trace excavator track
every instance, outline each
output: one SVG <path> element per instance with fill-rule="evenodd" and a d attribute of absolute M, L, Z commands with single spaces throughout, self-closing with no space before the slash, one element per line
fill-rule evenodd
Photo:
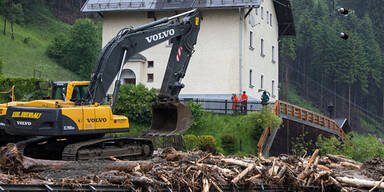
<path fill-rule="evenodd" d="M 105 159 L 112 156 L 129 160 L 138 160 L 147 159 L 151 157 L 153 153 L 153 145 L 151 140 L 138 138 L 122 137 L 95 137 L 93 139 L 76 137 L 71 138 L 71 137 L 66 138 L 58 137 L 47 137 L 35 138 L 19 142 L 17 145 L 19 151 L 26 156 L 34 158 L 56 160 L 60 160 L 73 161 L 82 160 Z"/>
<path fill-rule="evenodd" d="M 147 159 L 151 157 L 153 153 L 153 148 L 152 141 L 147 139 L 134 138 L 124 137 L 108 137 L 106 138 L 96 139 L 82 142 L 78 143 L 71 144 L 65 147 L 62 153 L 62 160 L 70 161 L 81 160 L 100 159 L 104 159 L 113 156 L 118 158 L 122 158 L 130 160 L 136 160 Z"/>

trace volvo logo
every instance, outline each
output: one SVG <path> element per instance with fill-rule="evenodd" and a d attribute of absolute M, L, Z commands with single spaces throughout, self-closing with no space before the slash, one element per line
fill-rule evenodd
<path fill-rule="evenodd" d="M 90 122 L 94 123 L 101 122 L 105 122 L 108 120 L 105 118 L 89 118 L 87 119 L 88 123 L 92 123 Z"/>
<path fill-rule="evenodd" d="M 31 126 L 31 122 L 23 121 L 16 121 L 17 125 L 30 126 Z"/>
<path fill-rule="evenodd" d="M 148 43 L 151 43 L 152 41 L 154 42 L 165 38 L 169 36 L 173 36 L 175 34 L 175 30 L 173 29 L 169 29 L 169 30 L 158 33 L 144 38 L 146 39 Z"/>

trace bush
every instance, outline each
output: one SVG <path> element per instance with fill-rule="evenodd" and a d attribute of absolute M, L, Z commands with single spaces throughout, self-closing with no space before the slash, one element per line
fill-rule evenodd
<path fill-rule="evenodd" d="M 191 110 L 194 121 L 190 129 L 197 130 L 202 129 L 204 126 L 205 125 L 204 120 L 204 116 L 205 112 L 204 112 L 201 104 L 193 103 L 191 100 L 189 103 L 188 101 L 185 105 Z"/>
<path fill-rule="evenodd" d="M 306 137 L 308 134 L 308 132 L 303 132 L 305 133 L 301 134 L 297 137 L 291 138 L 291 150 L 295 155 L 300 156 L 306 155 L 306 154 L 311 152 L 311 146 L 313 146 L 313 144 L 312 140 L 306 138 Z"/>
<path fill-rule="evenodd" d="M 251 125 L 255 126 L 253 128 L 252 136 L 253 138 L 258 140 L 260 137 L 264 129 L 269 128 L 273 129 L 275 128 L 279 128 L 282 122 L 282 121 L 279 117 L 272 113 L 270 109 L 267 107 L 263 107 L 263 109 L 259 112 L 254 112 L 244 117 L 246 122 L 247 120 Z"/>
<path fill-rule="evenodd" d="M 157 93 L 155 89 L 147 89 L 144 85 L 140 84 L 139 85 L 125 84 L 120 87 L 119 96 L 115 105 L 115 109 L 117 114 L 124 115 L 128 117 L 130 121 L 141 124 L 146 125 L 150 125 L 152 117 L 152 103 L 157 100 Z"/>
<path fill-rule="evenodd" d="M 376 136 L 369 134 L 366 136 L 351 132 L 351 133 L 347 134 L 345 138 L 343 143 L 334 137 L 329 138 L 325 138 L 320 135 L 315 145 L 320 149 L 321 154 L 334 154 L 343 155 L 358 161 L 362 162 L 375 156 L 384 156 L 384 146 L 380 140 Z"/>
<path fill-rule="evenodd" d="M 31 38 L 29 37 L 25 37 L 23 41 L 23 43 L 28 44 L 29 44 L 29 43 L 31 40 Z"/>
<path fill-rule="evenodd" d="M 184 135 L 183 138 L 183 151 L 190 151 L 196 149 L 198 146 L 198 137 L 194 136 L 196 135 L 189 134 L 188 135 Z"/>
<path fill-rule="evenodd" d="M 222 147 L 226 154 L 234 154 L 237 150 L 236 143 L 237 145 L 237 139 L 235 135 L 236 134 L 230 133 L 224 133 L 221 137 L 221 143 Z"/>
<path fill-rule="evenodd" d="M 215 152 L 215 140 L 213 136 L 209 135 L 200 135 L 202 136 L 198 136 L 198 145 L 199 149 L 204 151 L 211 152 L 211 153 Z"/>

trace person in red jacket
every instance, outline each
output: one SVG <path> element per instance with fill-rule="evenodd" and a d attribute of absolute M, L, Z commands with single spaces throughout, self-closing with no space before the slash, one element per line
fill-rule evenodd
<path fill-rule="evenodd" d="M 248 97 L 245 90 L 244 92 L 243 90 L 243 93 L 240 98 L 241 104 L 241 112 L 244 114 L 248 113 L 247 112 L 247 103 Z"/>
<path fill-rule="evenodd" d="M 234 93 L 233 93 L 231 98 L 232 102 L 232 107 L 233 113 L 237 113 L 238 104 L 239 100 L 238 96 Z"/>

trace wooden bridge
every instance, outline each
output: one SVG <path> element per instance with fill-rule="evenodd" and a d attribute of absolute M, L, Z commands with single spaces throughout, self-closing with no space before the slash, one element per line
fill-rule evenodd
<path fill-rule="evenodd" d="M 344 139 L 345 133 L 335 120 L 317 113 L 311 111 L 288 103 L 283 101 L 276 101 L 272 109 L 273 113 L 282 118 L 283 122 L 280 128 L 269 128 L 264 130 L 258 142 L 258 148 L 259 154 L 268 155 L 288 154 L 292 152 L 293 138 L 303 137 L 303 140 L 306 141 L 309 148 L 314 148 L 314 145 L 319 135 L 328 136 L 335 136 L 341 139 Z"/>

